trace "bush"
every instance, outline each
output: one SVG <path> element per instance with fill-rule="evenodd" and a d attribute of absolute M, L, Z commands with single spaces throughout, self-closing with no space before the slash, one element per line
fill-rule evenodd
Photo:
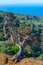
<path fill-rule="evenodd" d="M 13 55 L 17 53 L 19 51 L 19 47 L 16 45 L 12 46 L 9 46 L 9 48 L 5 47 L 6 46 L 0 47 L 0 52 L 1 52 L 5 54 Z"/>
<path fill-rule="evenodd" d="M 4 35 L 3 31 L 1 32 L 0 33 L 0 37 L 3 37 Z"/>
<path fill-rule="evenodd" d="M 43 61 L 43 52 L 40 56 L 40 57 Z"/>
<path fill-rule="evenodd" d="M 35 48 L 34 46 L 33 51 L 36 52 L 40 51 L 40 48 Z"/>
<path fill-rule="evenodd" d="M 0 50 L 2 53 L 6 53 L 6 48 L 5 47 L 1 47 Z"/>
<path fill-rule="evenodd" d="M 25 47 L 24 50 L 24 55 L 27 56 L 31 56 L 32 54 L 32 50 L 30 46 L 29 45 Z"/>
<path fill-rule="evenodd" d="M 19 50 L 19 48 L 16 44 L 15 46 L 13 46 L 9 49 L 8 54 L 12 55 L 16 54 Z"/>

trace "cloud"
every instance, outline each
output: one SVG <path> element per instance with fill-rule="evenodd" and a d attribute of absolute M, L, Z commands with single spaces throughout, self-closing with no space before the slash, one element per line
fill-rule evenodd
<path fill-rule="evenodd" d="M 41 4 L 39 5 L 43 4 L 43 0 L 0 0 L 0 5 L 6 5 L 10 4 L 14 5 L 19 4 Z"/>

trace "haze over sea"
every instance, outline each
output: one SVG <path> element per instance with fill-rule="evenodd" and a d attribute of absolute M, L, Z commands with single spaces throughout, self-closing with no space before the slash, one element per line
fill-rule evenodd
<path fill-rule="evenodd" d="M 32 15 L 43 16 L 43 6 L 21 6 L 17 5 L 19 6 L 0 6 L 0 10 L 8 12 L 10 12 L 18 14 L 27 14 Z"/>

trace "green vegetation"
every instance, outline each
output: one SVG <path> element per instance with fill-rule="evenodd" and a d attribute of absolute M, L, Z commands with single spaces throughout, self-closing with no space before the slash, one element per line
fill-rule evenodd
<path fill-rule="evenodd" d="M 42 54 L 41 52 L 40 57 L 43 61 L 43 53 Z"/>
<path fill-rule="evenodd" d="M 8 45 L 9 44 L 7 39 L 6 41 L 2 40 L 4 41 L 0 41 L 0 45 Z"/>
<path fill-rule="evenodd" d="M 14 55 L 15 54 L 19 51 L 19 47 L 17 45 L 11 46 L 10 45 L 8 49 L 8 44 L 6 44 L 8 42 L 7 40 L 6 43 L 4 44 L 3 45 L 4 42 L 5 41 L 2 42 L 3 46 L 1 47 L 0 48 L 0 52 L 10 55 Z M 10 48 L 10 49 L 9 50 L 9 48 Z"/>
<path fill-rule="evenodd" d="M 24 50 L 24 55 L 27 56 L 31 56 L 32 55 L 32 51 L 30 46 L 29 45 L 25 47 Z"/>
<path fill-rule="evenodd" d="M 12 55 L 16 54 L 19 50 L 19 47 L 16 45 L 13 46 L 9 49 L 8 54 Z"/>
<path fill-rule="evenodd" d="M 3 37 L 4 35 L 4 33 L 2 32 L 0 32 L 0 37 Z"/>
<path fill-rule="evenodd" d="M 26 40 L 24 45 L 23 48 L 24 56 L 32 56 L 33 54 L 34 57 L 39 56 L 39 54 L 43 52 L 43 17 L 40 17 L 32 15 L 22 15 L 9 13 L 7 12 L 8 13 L 4 12 L 0 12 L 0 52 L 7 54 L 12 55 L 16 54 L 19 50 L 19 47 L 17 45 L 13 45 L 12 42 L 11 38 L 9 37 L 11 37 L 10 34 L 11 33 L 13 37 L 14 43 L 16 43 L 16 41 L 19 45 L 18 37 L 20 37 L 20 38 L 21 44 L 24 39 Z M 8 23 L 6 26 L 5 23 L 6 19 L 8 22 Z M 5 24 L 5 30 L 6 32 L 3 31 L 3 28 Z M 40 56 L 43 60 L 43 54 L 42 54 Z M 26 36 L 28 36 L 28 39 L 25 39 Z M 3 35 L 6 33 L 6 36 Z M 9 40 L 6 40 L 7 39 Z M 25 46 L 25 44 L 26 44 L 26 45 Z"/>
<path fill-rule="evenodd" d="M 33 48 L 33 51 L 36 52 L 40 51 L 40 48 Z"/>
<path fill-rule="evenodd" d="M 5 47 L 1 47 L 0 50 L 0 52 L 5 53 L 6 53 L 6 48 Z"/>
<path fill-rule="evenodd" d="M 7 48 L 5 47 L 9 44 L 7 39 L 6 41 L 2 40 L 4 41 L 0 41 L 0 52 L 5 53 L 7 52 Z"/>

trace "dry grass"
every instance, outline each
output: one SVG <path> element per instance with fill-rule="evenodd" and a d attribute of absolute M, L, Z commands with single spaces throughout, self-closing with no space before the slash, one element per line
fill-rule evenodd
<path fill-rule="evenodd" d="M 21 60 L 21 61 L 16 63 L 15 60 L 13 63 L 13 61 L 9 59 L 9 56 L 8 59 L 8 63 L 6 64 L 6 59 L 7 55 L 6 57 L 2 54 L 0 54 L 0 65 L 3 64 L 1 65 L 43 65 L 43 60 L 36 59 L 30 58 L 25 58 Z"/>

